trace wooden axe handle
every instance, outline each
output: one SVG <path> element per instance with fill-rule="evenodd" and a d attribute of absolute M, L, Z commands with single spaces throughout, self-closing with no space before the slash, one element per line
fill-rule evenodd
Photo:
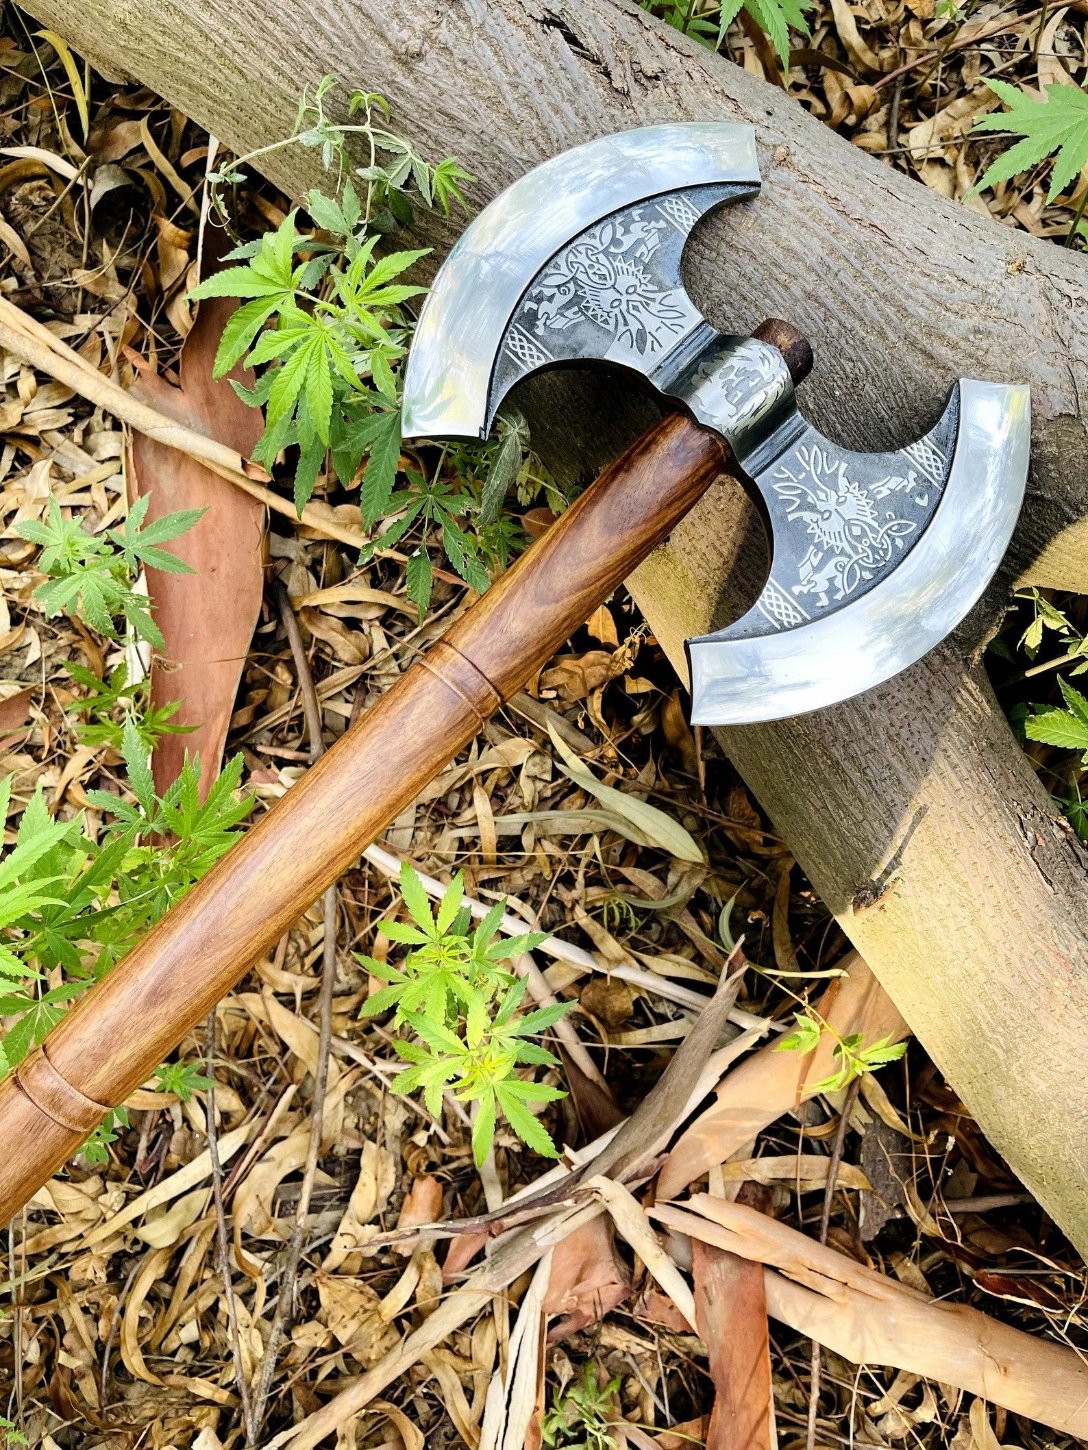
<path fill-rule="evenodd" d="M 110 1107 L 124 1102 L 189 1031 L 461 749 L 508 697 L 520 689 L 584 620 L 662 540 L 729 464 L 725 441 L 680 416 L 669 416 L 640 438 L 297 783 L 104 979 L 87 992 L 0 1089 L 0 1222 L 5 1222 L 71 1156 Z M 778 323 L 761 328 L 761 335 L 778 345 L 799 377 L 811 357 L 800 335 Z"/>

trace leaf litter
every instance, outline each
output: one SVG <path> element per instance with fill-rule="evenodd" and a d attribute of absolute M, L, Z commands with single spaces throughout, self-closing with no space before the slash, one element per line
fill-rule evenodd
<path fill-rule="evenodd" d="M 621 592 L 423 794 L 340 885 L 332 919 L 319 902 L 217 1009 L 214 1061 L 195 1036 L 176 1055 L 215 1076 L 215 1167 L 208 1140 L 207 1095 L 141 1087 L 103 1164 L 77 1160 L 13 1224 L 0 1325 L 0 1413 L 40 1445 L 217 1447 L 242 1443 L 240 1380 L 259 1382 L 276 1305 L 286 1293 L 285 1338 L 269 1374 L 264 1444 L 511 1446 L 578 1443 L 574 1431 L 633 1446 L 804 1444 L 811 1411 L 809 1335 L 824 1345 L 814 1423 L 819 1443 L 1063 1446 L 1085 1436 L 1083 1277 L 1069 1250 L 997 1159 L 918 1046 L 850 1093 L 817 1089 L 836 1069 L 835 1036 L 898 1040 L 906 1029 L 707 736 L 689 730 L 662 655 Z M 89 365 L 131 386 L 137 357 L 158 406 L 244 456 L 248 438 L 226 426 L 204 339 L 184 297 L 195 276 L 206 137 L 143 90 L 102 86 L 49 32 L 35 36 L 6 29 L 0 217 L 11 260 L 0 289 Z M 306 719 L 330 742 L 396 679 L 460 605 L 441 577 L 421 628 L 395 557 L 354 570 L 358 499 L 316 495 L 308 522 L 272 518 L 262 559 L 252 538 L 261 505 L 168 453 L 136 441 L 135 483 L 181 488 L 166 511 L 210 499 L 229 521 L 207 536 L 213 557 L 246 565 L 205 598 L 204 638 L 173 652 L 195 719 L 245 755 L 246 779 L 262 804 L 284 795 L 312 754 Z M 474 1167 L 470 1116 L 447 1096 L 440 1115 L 388 1092 L 395 1066 L 386 1025 L 358 1018 L 372 983 L 352 952 L 388 953 L 377 924 L 398 912 L 401 859 L 408 858 L 439 896 L 459 869 L 476 916 L 506 897 L 503 933 L 549 932 L 520 969 L 543 997 L 572 1001 L 567 1077 L 598 1085 L 546 1110 L 563 1158 L 551 1167 L 501 1130 L 484 1174 Z M 40 783 L 61 817 L 86 806 L 89 790 L 118 787 L 116 747 L 77 739 L 78 664 L 100 681 L 141 664 L 123 644 L 34 605 L 33 550 L 16 526 L 43 518 L 50 498 L 97 532 L 123 520 L 131 478 L 120 423 L 72 385 L 8 352 L 2 360 L 0 706 L 14 814 Z M 809 48 L 788 75 L 790 93 L 874 154 L 887 154 L 945 195 L 965 197 L 979 174 L 972 125 L 997 111 L 982 61 L 1047 86 L 1064 84 L 1084 53 L 1079 6 L 1016 15 L 987 4 L 941 26 L 926 5 L 832 3 L 810 12 Z M 1050 197 L 1045 177 L 1027 177 L 973 201 L 1041 235 L 1061 235 L 1082 195 Z M 829 1024 L 810 1055 L 775 1050 L 798 1011 L 797 993 Z M 240 193 L 241 222 L 255 229 L 282 221 L 286 200 L 251 185 Z M 307 664 L 301 673 L 280 612 L 259 602 L 260 574 L 286 588 Z M 739 19 L 725 43 L 747 67 L 772 71 L 776 58 Z M 305 1182 L 316 1077 L 325 1074 L 317 1163 Z M 335 973 L 327 1038 L 319 1030 L 322 963 L 330 951 Z M 227 1291 L 216 1246 L 216 1181 L 228 1230 Z M 712 997 L 741 929 L 747 966 Z M 826 1247 L 815 1238 L 821 1200 L 832 1205 Z M 858 1214 L 883 1185 L 878 1229 Z M 302 1210 L 303 1251 L 292 1269 L 288 1250 Z"/>

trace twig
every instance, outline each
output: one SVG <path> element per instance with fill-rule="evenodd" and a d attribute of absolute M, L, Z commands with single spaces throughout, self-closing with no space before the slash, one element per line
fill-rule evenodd
<path fill-rule="evenodd" d="M 247 1436 L 247 1443 L 255 1443 L 263 1422 L 280 1346 L 293 1310 L 294 1293 L 305 1240 L 306 1226 L 320 1154 L 332 1034 L 333 1003 L 336 978 L 337 914 L 338 888 L 334 883 L 323 895 L 324 938 L 319 1006 L 319 1032 L 310 1119 L 308 1150 L 292 1233 L 285 1256 L 280 1287 L 269 1335 L 262 1360 L 255 1399 L 252 1435 Z M 303 702 L 309 742 L 309 756 L 312 764 L 323 754 L 322 718 L 314 682 L 298 625 L 285 585 L 277 581 L 274 595 L 292 653 Z"/>
<path fill-rule="evenodd" d="M 321 707 L 306 654 L 296 614 L 291 604 L 287 588 L 281 579 L 277 579 L 273 586 L 275 600 L 296 667 L 296 674 L 301 695 L 309 745 L 309 760 L 312 765 L 323 752 Z"/>
<path fill-rule="evenodd" d="M 219 1157 L 215 1107 L 216 1011 L 214 1007 L 207 1017 L 206 1036 L 206 1068 L 209 1084 L 206 1094 L 206 1131 L 211 1169 L 213 1196 L 216 1219 L 219 1266 L 223 1283 L 235 1370 L 235 1378 L 241 1402 L 248 1444 L 253 1438 L 253 1408 L 242 1359 L 235 1299 L 231 1275 L 222 1184 L 222 1169 Z"/>
<path fill-rule="evenodd" d="M 1032 18 L 1037 11 L 1027 17 L 1019 16 L 1010 20 L 996 20 L 980 27 L 969 36 L 960 35 L 944 47 L 926 52 L 877 79 L 873 85 L 874 90 L 881 90 L 913 71 L 933 62 L 942 60 L 952 53 L 968 48 L 988 38 L 1019 27 Z M 1040 6 L 1039 10 L 1045 10 L 1045 6 Z"/>
<path fill-rule="evenodd" d="M 842 1108 L 834 1142 L 826 1183 L 820 1223 L 819 1242 L 826 1245 L 829 1230 L 831 1210 L 839 1166 L 841 1161 L 848 1124 L 861 1084 L 860 1076 L 850 1084 Z M 811 1363 L 811 1375 L 806 1440 L 806 1450 L 814 1450 L 820 1390 L 821 1368 L 821 1345 L 815 1338 L 812 1342 Z"/>

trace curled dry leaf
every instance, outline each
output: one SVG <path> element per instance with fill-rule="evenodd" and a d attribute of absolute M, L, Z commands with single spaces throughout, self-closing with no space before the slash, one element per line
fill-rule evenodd
<path fill-rule="evenodd" d="M 764 1280 L 769 1314 L 856 1364 L 888 1365 L 965 1390 L 1072 1436 L 1088 1436 L 1088 1368 L 1076 1351 L 1025 1333 L 963 1305 L 932 1299 L 748 1207 L 699 1194 L 684 1208 L 664 1203 L 650 1209 L 650 1214 L 674 1230 L 767 1266 Z"/>
<path fill-rule="evenodd" d="M 422 1175 L 415 1178 L 403 1202 L 397 1222 L 398 1231 L 436 1222 L 442 1216 L 443 1192 L 441 1181 L 429 1175 Z M 394 1252 L 410 1258 L 415 1248 L 410 1245 L 394 1245 Z"/>
<path fill-rule="evenodd" d="M 611 1221 L 605 1216 L 597 1216 L 558 1243 L 552 1251 L 551 1270 L 543 1303 L 545 1315 L 559 1317 L 549 1330 L 547 1343 L 554 1344 L 597 1321 L 625 1300 L 630 1290 L 630 1280 L 626 1267 L 616 1251 Z"/>
<path fill-rule="evenodd" d="M 369 1285 L 360 1281 L 319 1271 L 313 1276 L 320 1300 L 322 1321 L 346 1352 L 366 1368 L 373 1366 L 400 1340 L 400 1334 L 382 1317 L 380 1297 Z"/>
<path fill-rule="evenodd" d="M 196 460 L 136 432 L 130 439 L 131 487 L 150 498 L 147 523 L 178 510 L 200 508 L 208 510 L 194 528 L 171 541 L 169 548 L 196 572 L 187 574 L 147 570 L 148 591 L 166 646 L 152 664 L 152 704 L 157 708 L 176 700 L 182 703 L 172 723 L 197 727 L 189 734 L 166 734 L 154 749 L 152 764 L 157 788 L 161 793 L 178 775 L 186 752 L 200 755 L 202 795 L 218 773 L 241 671 L 260 609 L 263 589 L 262 542 L 263 506 L 227 483 Z M 143 375 L 131 389 L 136 396 L 181 423 L 248 455 L 262 432 L 261 414 L 237 397 L 228 378 L 212 379 L 212 363 L 222 328 L 235 304 L 225 298 L 204 302 L 181 350 L 180 389 L 156 374 Z M 238 379 L 252 386 L 253 377 L 237 373 Z"/>

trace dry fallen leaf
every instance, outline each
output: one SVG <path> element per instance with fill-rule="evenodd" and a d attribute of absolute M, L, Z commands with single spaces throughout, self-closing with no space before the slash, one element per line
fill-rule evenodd
<path fill-rule="evenodd" d="M 152 762 L 157 789 L 164 790 L 177 776 L 187 752 L 200 755 L 202 794 L 218 773 L 240 675 L 261 605 L 263 586 L 262 544 L 263 506 L 191 458 L 139 434 L 130 441 L 131 486 L 151 499 L 146 522 L 183 509 L 204 508 L 208 511 L 194 528 L 171 541 L 167 547 L 197 572 L 188 575 L 147 570 L 148 591 L 165 646 L 152 665 L 152 701 L 156 708 L 174 700 L 182 703 L 172 723 L 196 726 L 192 733 L 165 735 L 156 745 Z M 260 411 L 249 407 L 235 394 L 227 378 L 212 380 L 212 362 L 222 327 L 236 304 L 226 298 L 202 302 L 196 322 L 181 348 L 180 389 L 155 374 L 142 375 L 131 391 L 174 419 L 248 455 L 261 435 Z M 239 371 L 232 375 L 252 386 L 252 376 Z"/>
<path fill-rule="evenodd" d="M 776 1442 L 771 1423 L 771 1371 L 768 1326 L 762 1267 L 699 1240 L 693 1240 L 692 1251 L 697 1327 L 706 1347 L 715 1396 L 706 1439 L 706 1450 L 769 1450 Z"/>
<path fill-rule="evenodd" d="M 324 1323 L 347 1353 L 365 1367 L 374 1366 L 400 1339 L 399 1332 L 382 1318 L 380 1298 L 369 1285 L 360 1281 L 318 1271 L 313 1277 L 321 1305 L 321 1316 Z"/>

